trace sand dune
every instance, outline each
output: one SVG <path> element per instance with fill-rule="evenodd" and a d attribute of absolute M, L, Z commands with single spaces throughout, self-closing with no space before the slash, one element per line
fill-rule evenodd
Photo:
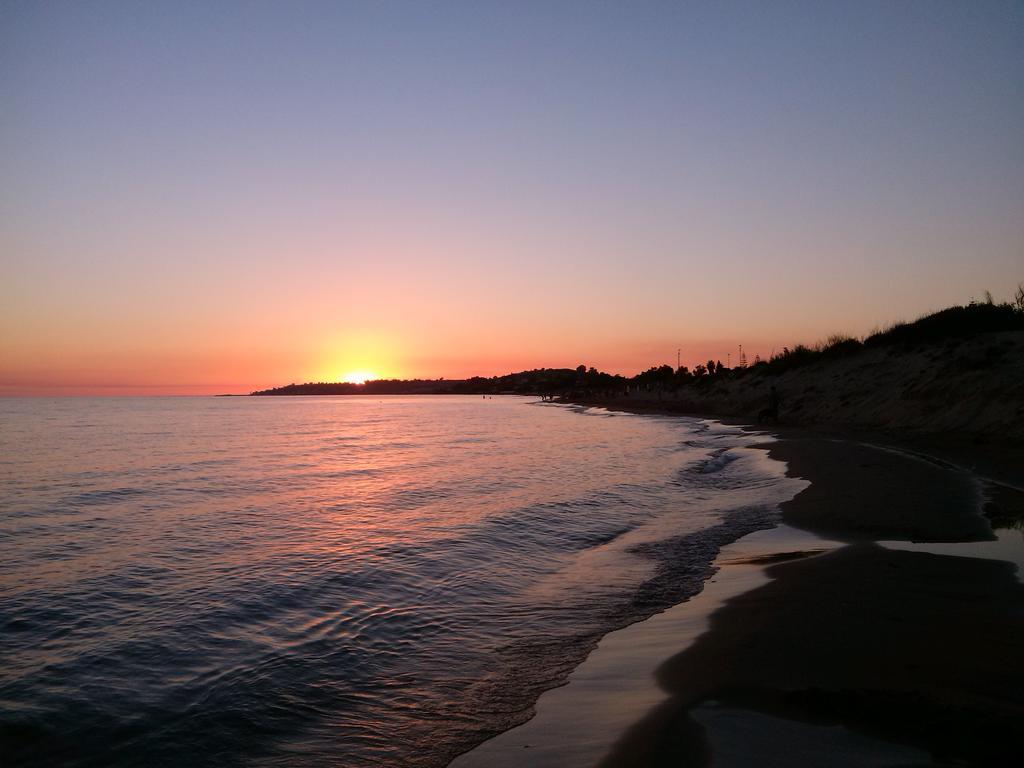
<path fill-rule="evenodd" d="M 962 337 L 908 348 L 895 345 L 863 350 L 847 357 L 825 359 L 776 375 L 758 371 L 737 378 L 713 377 L 697 385 L 671 392 L 635 391 L 617 401 L 632 408 L 648 405 L 657 409 L 755 419 L 759 411 L 767 405 L 770 386 L 775 385 L 782 399 L 780 423 L 801 426 L 836 427 L 899 432 L 904 437 L 910 434 L 956 433 L 963 436 L 979 436 L 1024 441 L 1024 332 L 1014 331 Z"/>

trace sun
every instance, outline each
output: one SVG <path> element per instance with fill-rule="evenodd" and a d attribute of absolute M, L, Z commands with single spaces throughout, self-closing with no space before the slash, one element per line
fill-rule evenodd
<path fill-rule="evenodd" d="M 376 379 L 376 375 L 371 372 L 365 371 L 353 371 L 345 374 L 342 378 L 342 382 L 361 385 Z"/>

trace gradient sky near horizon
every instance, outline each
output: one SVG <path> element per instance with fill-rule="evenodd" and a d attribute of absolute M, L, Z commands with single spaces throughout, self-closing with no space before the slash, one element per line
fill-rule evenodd
<path fill-rule="evenodd" d="M 199 2 L 7 2 L 0 11 L 0 394 L 239 392 L 297 381 L 339 379 L 359 370 L 383 377 L 492 375 L 530 367 L 588 365 L 629 375 L 654 364 L 733 358 L 742 343 L 750 356 L 843 331 L 854 334 L 991 292 L 1004 301 L 1024 277 L 1024 5 L 1020 2 L 631 2 L 627 3 Z"/>

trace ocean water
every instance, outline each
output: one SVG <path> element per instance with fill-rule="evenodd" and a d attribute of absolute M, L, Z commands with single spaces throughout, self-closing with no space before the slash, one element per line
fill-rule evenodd
<path fill-rule="evenodd" d="M 420 397 L 220 398 L 0 399 L 0 750 L 4 765 L 441 766 L 488 737 L 527 719 L 540 692 L 560 683 L 606 633 L 676 604 L 700 590 L 720 546 L 775 522 L 777 505 L 802 487 L 753 444 L 758 438 L 710 421 L 624 414 L 539 403 L 527 398 Z"/>

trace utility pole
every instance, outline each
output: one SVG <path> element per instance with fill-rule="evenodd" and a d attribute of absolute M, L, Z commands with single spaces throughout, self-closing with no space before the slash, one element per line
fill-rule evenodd
<path fill-rule="evenodd" d="M 677 366 L 676 370 L 678 371 L 680 369 L 681 365 L 681 348 L 677 349 Z"/>

